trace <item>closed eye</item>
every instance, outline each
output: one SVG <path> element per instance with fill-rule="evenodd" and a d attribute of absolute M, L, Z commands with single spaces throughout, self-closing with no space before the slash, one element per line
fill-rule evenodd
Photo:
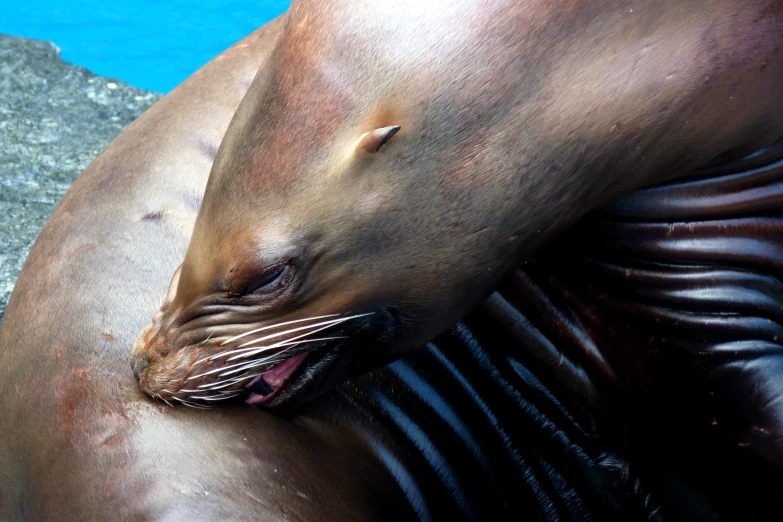
<path fill-rule="evenodd" d="M 229 286 L 234 288 L 228 290 L 229 297 L 240 297 L 254 295 L 265 296 L 273 293 L 285 287 L 291 280 L 293 276 L 293 267 L 291 262 L 281 262 L 253 275 L 246 273 L 245 282 L 235 279 Z"/>
<path fill-rule="evenodd" d="M 290 270 L 290 266 L 287 262 L 268 269 L 263 273 L 258 276 L 252 284 L 248 286 L 244 293 L 247 294 L 264 294 L 269 293 L 278 289 L 286 284 L 290 278 L 288 273 Z"/>

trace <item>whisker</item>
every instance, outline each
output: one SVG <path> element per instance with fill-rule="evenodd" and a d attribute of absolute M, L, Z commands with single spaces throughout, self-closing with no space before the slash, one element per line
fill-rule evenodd
<path fill-rule="evenodd" d="M 244 348 L 253 344 L 259 343 L 262 341 L 267 341 L 276 337 L 282 337 L 285 335 L 295 332 L 300 332 L 303 330 L 312 330 L 313 328 L 317 328 L 321 326 L 331 326 L 343 323 L 349 319 L 341 317 L 340 319 L 333 319 L 329 321 L 324 321 L 320 323 L 310 324 L 296 328 L 294 328 L 256 338 L 243 344 L 241 344 L 236 348 Z"/>
<path fill-rule="evenodd" d="M 231 368 L 243 363 L 238 363 L 233 365 L 220 367 L 195 375 L 189 377 L 185 380 L 187 381 L 212 374 L 217 373 L 227 368 Z"/>
<path fill-rule="evenodd" d="M 211 408 L 209 406 L 201 405 L 188 401 L 185 400 L 178 397 L 171 397 L 175 400 L 189 407 L 195 408 L 198 409 L 207 409 Z"/>
<path fill-rule="evenodd" d="M 335 339 L 345 339 L 345 336 L 330 337 L 326 337 L 319 339 L 307 339 L 308 336 L 321 332 L 334 326 L 330 324 L 319 329 L 303 333 L 289 339 L 266 346 L 255 346 L 252 348 L 245 348 L 241 350 L 233 350 L 225 355 L 232 355 L 225 362 L 233 361 L 237 359 L 245 359 L 254 355 L 278 348 L 282 346 L 286 346 L 293 342 L 304 343 L 302 342 L 325 341 L 329 341 Z"/>
<path fill-rule="evenodd" d="M 302 327 L 287 330 L 266 336 L 261 337 L 237 347 L 242 348 L 251 344 L 278 337 L 298 331 L 313 329 L 326 325 L 326 327 L 334 325 L 349 319 L 350 318 L 345 318 L 335 319 Z M 201 359 L 192 364 L 195 365 L 200 363 L 229 355 L 237 352 L 234 350 L 227 350 Z M 265 347 L 270 349 L 278 346 L 274 344 L 267 347 Z M 309 334 L 311 334 L 321 330 L 315 330 Z M 297 339 L 303 336 L 300 335 L 294 338 Z M 287 338 L 284 342 L 291 340 Z M 251 348 L 254 350 L 257 348 Z"/>
<path fill-rule="evenodd" d="M 346 316 L 340 316 L 333 314 L 289 321 L 256 329 L 233 337 L 220 344 L 221 346 L 250 334 L 291 324 L 327 318 L 334 318 L 328 320 L 302 326 L 260 337 L 247 342 L 234 349 L 224 351 L 201 359 L 194 364 L 227 356 L 226 362 L 245 359 L 236 363 L 219 367 L 188 377 L 186 381 L 217 374 L 218 381 L 199 385 L 194 389 L 180 389 L 185 393 L 203 393 L 215 392 L 217 395 L 194 395 L 189 397 L 200 400 L 224 400 L 219 395 L 227 395 L 223 398 L 233 397 L 240 393 L 232 390 L 218 391 L 254 379 L 267 371 L 274 365 L 291 357 L 290 351 L 300 345 L 348 338 L 344 336 L 334 336 L 318 338 L 311 337 L 317 333 L 347 321 L 371 315 L 373 312 Z M 266 340 L 287 335 L 295 332 L 303 332 L 290 338 L 284 339 L 265 346 L 250 346 Z M 268 366 L 264 371 L 244 376 L 231 376 L 260 366 Z M 279 348 L 283 348 L 264 357 L 248 361 L 248 358 Z M 181 403 L 193 407 L 205 407 L 177 397 L 172 397 Z M 211 333 L 202 343 L 202 346 L 212 337 Z M 300 353 L 307 353 L 307 349 Z"/>
<path fill-rule="evenodd" d="M 238 396 L 239 392 L 228 395 L 220 396 L 193 396 L 190 398 L 209 401 L 215 401 L 226 400 Z"/>
<path fill-rule="evenodd" d="M 245 376 L 241 376 L 239 377 L 234 377 L 213 383 L 204 384 L 200 386 L 199 393 L 202 393 L 206 391 L 218 390 L 238 383 L 244 380 L 250 378 Z"/>
<path fill-rule="evenodd" d="M 232 337 L 220 344 L 220 346 L 223 346 L 248 335 L 278 327 L 307 321 L 311 321 L 321 319 L 338 316 L 340 314 L 327 314 L 329 315 L 316 316 L 308 318 L 288 321 L 255 329 Z"/>
<path fill-rule="evenodd" d="M 243 371 L 247 369 L 254 368 L 263 365 L 273 365 L 290 357 L 285 357 L 277 359 L 274 358 L 288 351 L 296 345 L 289 347 L 282 351 L 261 359 L 243 362 L 241 367 L 228 371 L 220 375 L 219 377 L 223 377 Z M 270 368 L 266 368 L 263 373 L 264 373 Z"/>
<path fill-rule="evenodd" d="M 293 348 L 301 344 L 324 341 L 343 339 L 348 339 L 344 336 L 331 337 L 311 339 L 306 339 L 293 343 L 287 348 L 266 357 L 246 362 L 241 362 L 222 369 L 236 368 L 220 374 L 219 377 L 223 377 L 248 369 L 264 365 L 270 365 L 270 368 L 265 369 L 261 374 L 265 373 L 274 365 L 287 359 L 294 356 L 282 357 L 279 356 L 287 353 Z"/>
<path fill-rule="evenodd" d="M 199 347 L 203 347 L 211 338 L 214 334 L 214 332 L 211 332 L 208 337 L 203 341 L 202 342 L 199 346 Z"/>
<path fill-rule="evenodd" d="M 234 390 L 230 390 L 228 391 L 216 391 L 214 392 L 216 393 L 212 394 L 212 397 L 224 396 L 228 397 L 229 396 L 235 396 L 241 393 L 241 391 Z M 211 390 L 200 390 L 200 394 L 206 392 Z"/>
<path fill-rule="evenodd" d="M 237 359 L 249 357 L 253 355 L 285 346 L 289 346 L 293 344 L 299 344 L 312 341 L 305 338 L 314 334 L 329 328 L 334 325 L 331 324 L 315 330 L 303 333 L 288 339 L 265 346 L 233 350 L 225 352 L 224 356 L 233 355 L 225 360 L 227 362 L 232 361 Z M 271 354 L 270 357 L 275 355 L 277 352 L 275 354 Z"/>
<path fill-rule="evenodd" d="M 365 314 L 360 314 L 352 316 L 342 317 L 323 322 L 296 328 L 261 337 L 244 343 L 238 346 L 240 349 L 262 341 L 281 336 L 294 332 L 318 327 L 326 325 L 329 326 L 336 325 L 349 320 L 373 314 L 371 313 L 367 313 Z"/>
<path fill-rule="evenodd" d="M 213 358 L 232 355 L 227 361 L 233 360 L 237 358 L 251 356 L 264 351 L 277 347 L 275 344 L 268 346 L 244 348 L 250 345 L 270 338 L 270 336 L 266 336 L 246 343 L 233 350 L 225 351 L 215 355 Z M 299 339 L 311 335 L 355 318 L 363 317 L 370 314 L 360 314 L 362 315 L 351 316 L 315 325 L 310 326 L 314 328 L 320 325 L 320 328 L 300 334 L 289 339 L 287 341 Z M 302 328 L 282 332 L 283 335 L 302 329 Z M 245 354 L 243 355 L 233 355 L 235 354 Z"/>
<path fill-rule="evenodd" d="M 299 336 L 293 339 L 279 342 L 264 348 L 269 349 L 312 342 L 329 340 L 342 338 L 344 337 L 323 338 L 308 340 L 296 340 L 303 336 Z M 246 364 L 246 362 L 241 362 L 226 366 L 222 366 L 205 372 L 188 377 L 185 381 L 191 380 L 208 375 L 216 373 L 239 366 Z"/>

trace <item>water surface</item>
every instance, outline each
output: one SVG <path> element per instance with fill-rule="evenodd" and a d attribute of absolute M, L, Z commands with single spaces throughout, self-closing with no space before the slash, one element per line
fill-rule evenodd
<path fill-rule="evenodd" d="M 167 92 L 211 58 L 247 34 L 285 11 L 290 0 L 213 0 L 4 0 L 0 0 L 0 32 L 11 35 L 52 41 L 60 48 L 65 61 L 83 66 L 97 74 L 117 78 L 144 89 Z"/>

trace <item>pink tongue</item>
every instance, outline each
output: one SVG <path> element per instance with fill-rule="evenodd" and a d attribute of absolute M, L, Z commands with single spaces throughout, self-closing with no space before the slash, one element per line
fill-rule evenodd
<path fill-rule="evenodd" d="M 307 354 L 301 354 L 285 360 L 272 367 L 271 369 L 261 375 L 261 378 L 272 388 L 276 389 L 282 385 L 283 383 L 295 369 Z"/>
<path fill-rule="evenodd" d="M 266 372 L 254 378 L 246 387 L 251 387 L 261 378 L 274 390 L 278 389 L 303 360 L 306 354 L 300 354 L 279 363 Z M 262 403 L 270 395 L 263 395 L 251 392 L 246 400 L 248 404 L 253 405 Z"/>

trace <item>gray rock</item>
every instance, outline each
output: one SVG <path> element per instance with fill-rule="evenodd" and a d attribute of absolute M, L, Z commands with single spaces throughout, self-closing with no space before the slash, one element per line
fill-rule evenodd
<path fill-rule="evenodd" d="M 93 159 L 118 133 L 156 101 L 162 95 L 133 88 L 117 80 L 96 76 L 84 68 L 64 63 L 56 46 L 50 43 L 0 35 L 0 321 L 20 269 L 35 239 L 52 212 L 71 184 Z"/>

